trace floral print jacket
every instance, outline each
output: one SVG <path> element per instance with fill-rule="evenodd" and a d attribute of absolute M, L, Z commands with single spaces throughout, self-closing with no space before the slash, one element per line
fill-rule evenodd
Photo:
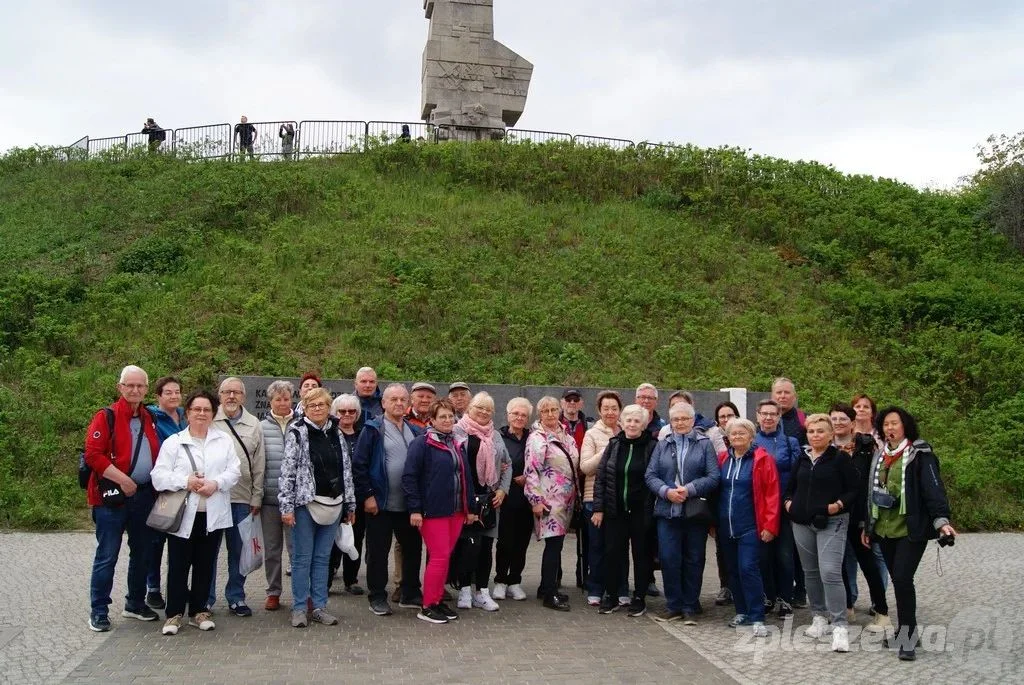
<path fill-rule="evenodd" d="M 574 439 L 560 428 L 554 431 L 548 431 L 535 422 L 527 441 L 525 451 L 525 494 L 531 506 L 542 503 L 548 511 L 537 522 L 537 539 L 566 535 L 571 520 L 577 497 L 577 475 L 579 466 L 579 455 Z"/>

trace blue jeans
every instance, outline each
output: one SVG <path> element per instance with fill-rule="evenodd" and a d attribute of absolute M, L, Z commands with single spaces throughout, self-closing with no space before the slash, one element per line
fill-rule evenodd
<path fill-rule="evenodd" d="M 151 549 L 147 575 L 146 580 L 147 592 L 160 592 L 161 588 L 161 570 L 164 546 L 167 538 L 167 534 L 159 531 L 151 530 Z"/>
<path fill-rule="evenodd" d="M 90 584 L 91 617 L 108 616 L 115 570 L 124 534 L 128 534 L 129 558 L 127 583 L 128 592 L 125 598 L 125 609 L 140 610 L 144 605 L 146 590 L 146 576 L 151 548 L 150 538 L 153 532 L 145 523 L 155 500 L 155 493 L 150 485 L 139 486 L 135 495 L 127 498 L 124 506 L 113 508 L 94 506 L 91 513 L 96 528 L 95 532 L 97 543 Z"/>
<path fill-rule="evenodd" d="M 242 503 L 231 503 L 231 509 L 233 525 L 224 531 L 224 537 L 228 552 L 227 568 L 228 572 L 228 579 L 225 589 L 225 597 L 229 605 L 246 602 L 244 588 L 245 576 L 239 573 L 239 564 L 242 543 L 237 525 L 250 514 L 250 505 Z M 215 603 L 216 591 L 217 560 L 219 553 L 219 546 L 213 557 L 213 568 L 211 577 L 208 607 L 213 607 Z"/>
<path fill-rule="evenodd" d="M 595 527 L 591 521 L 593 506 L 593 502 L 584 502 L 583 507 L 588 530 L 588 555 L 589 571 L 586 584 L 587 595 L 591 597 L 602 597 L 604 593 L 605 544 L 604 529 Z M 621 574 L 622 581 L 618 590 L 618 597 L 628 597 L 629 559 L 628 555 L 623 555 L 623 568 Z"/>
<path fill-rule="evenodd" d="M 292 577 L 293 611 L 307 611 L 307 598 L 311 597 L 315 609 L 326 608 L 328 600 L 328 571 L 330 555 L 338 529 L 338 522 L 331 525 L 321 525 L 314 522 L 306 507 L 302 506 L 295 509 L 295 525 L 292 532 L 294 552 L 292 560 Z"/>
<path fill-rule="evenodd" d="M 852 543 L 849 539 L 847 542 L 843 564 L 844 583 L 846 591 L 847 608 L 853 608 L 859 596 L 859 591 L 857 583 L 858 569 L 858 565 L 855 551 Z"/>
<path fill-rule="evenodd" d="M 680 518 L 656 518 L 659 552 L 667 610 L 696 614 L 699 609 L 699 600 L 706 558 L 706 548 L 708 531 L 705 525 Z"/>
<path fill-rule="evenodd" d="M 879 573 L 881 577 L 882 585 L 883 590 L 887 590 L 888 586 L 889 576 L 888 570 L 882 550 L 878 542 L 872 542 L 871 548 L 877 563 L 879 569 Z"/>
<path fill-rule="evenodd" d="M 794 575 L 795 571 L 794 556 L 794 544 L 792 522 L 784 515 L 780 521 L 780 528 L 779 535 L 769 543 L 761 542 L 761 572 L 766 598 L 772 601 L 780 599 L 792 604 L 794 596 Z"/>
<path fill-rule="evenodd" d="M 763 622 L 765 617 L 763 600 L 764 589 L 760 571 L 760 537 L 754 529 L 738 537 L 730 537 L 726 534 L 723 538 L 723 550 L 726 556 L 736 613 L 746 616 L 749 622 Z"/>

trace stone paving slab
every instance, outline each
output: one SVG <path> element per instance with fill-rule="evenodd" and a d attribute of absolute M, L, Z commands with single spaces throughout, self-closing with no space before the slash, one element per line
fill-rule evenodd
<path fill-rule="evenodd" d="M 0 571 L 5 579 L 0 600 L 0 683 L 166 683 L 170 679 L 257 683 L 306 683 L 323 679 L 397 683 L 430 681 L 452 683 L 629 683 L 681 678 L 701 683 L 824 682 L 886 682 L 896 677 L 902 682 L 1024 683 L 1024 597 L 1017 588 L 1024 575 L 1024 534 L 962 535 L 954 549 L 942 551 L 943 576 L 935 574 L 935 548 L 930 546 L 917 576 L 919 619 L 930 641 L 914 664 L 899 662 L 894 655 L 851 637 L 851 654 L 837 654 L 800 636 L 810 613 L 798 609 L 795 621 L 774 621 L 770 640 L 755 640 L 724 625 L 733 612 L 712 602 L 718 586 L 712 546 L 709 550 L 702 601 L 705 611 L 698 626 L 664 625 L 647 618 L 631 619 L 621 612 L 599 617 L 576 590 L 570 592 L 573 610 L 566 614 L 546 610 L 536 600 L 502 602 L 500 612 L 463 611 L 461 620 L 439 627 L 416 620 L 414 610 L 395 609 L 395 616 L 380 618 L 369 613 L 366 598 L 332 594 L 328 608 L 341 619 L 341 625 L 300 630 L 289 627 L 287 608 L 273 614 L 262 609 L 264 586 L 262 570 L 250 577 L 247 590 L 255 615 L 247 619 L 228 616 L 221 604 L 212 634 L 188 628 L 172 638 L 159 635 L 159 622 L 145 623 L 119 617 L 127 557 L 123 548 L 110 610 L 115 630 L 102 635 L 88 631 L 88 579 L 95 542 L 89 533 L 36 534 L 0 533 Z M 529 552 L 525 588 L 532 594 L 539 579 L 540 544 L 533 544 Z M 571 580 L 575 544 L 568 540 L 562 566 Z M 650 601 L 652 611 L 663 607 L 662 600 Z M 288 587 L 282 602 L 290 606 Z"/>

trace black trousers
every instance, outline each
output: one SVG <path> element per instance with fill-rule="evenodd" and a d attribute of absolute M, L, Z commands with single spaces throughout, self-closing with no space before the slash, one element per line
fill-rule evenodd
<path fill-rule="evenodd" d="M 363 556 L 363 544 L 365 533 L 366 514 L 364 509 L 358 506 L 353 529 L 355 549 L 359 552 L 359 557 L 353 560 L 347 555 L 342 553 L 336 545 L 332 546 L 329 563 L 328 580 L 328 588 L 332 587 L 338 569 L 342 568 L 344 587 L 348 587 L 356 584 Z"/>
<path fill-rule="evenodd" d="M 222 529 L 207 533 L 207 517 L 205 512 L 197 512 L 189 538 L 181 538 L 175 535 L 167 535 L 168 559 L 166 618 L 185 614 L 187 604 L 187 615 L 192 617 L 206 609 L 210 588 L 215 554 L 220 545 L 223 533 Z M 191 570 L 191 584 L 188 583 Z"/>
<path fill-rule="evenodd" d="M 849 542 L 854 552 L 855 557 L 868 585 L 871 603 L 876 612 L 885 615 L 889 614 L 884 585 L 872 549 L 863 546 L 860 539 L 861 529 L 852 526 L 849 530 Z M 847 592 L 847 606 L 852 607 L 852 593 L 847 576 L 844 569 L 843 577 Z"/>
<path fill-rule="evenodd" d="M 913 580 L 927 545 L 927 541 L 915 542 L 906 537 L 896 538 L 875 537 L 880 546 L 893 584 L 898 618 L 898 625 L 896 635 L 897 641 L 904 641 L 905 646 L 912 647 L 917 642 L 916 592 Z"/>
<path fill-rule="evenodd" d="M 500 518 L 496 554 L 496 567 L 495 582 L 510 585 L 522 583 L 522 572 L 525 567 L 526 555 L 535 526 L 535 520 L 531 509 L 524 507 L 516 509 L 503 509 Z"/>
<path fill-rule="evenodd" d="M 589 557 L 588 553 L 589 545 L 589 528 L 584 521 L 580 527 L 576 532 L 576 586 L 580 588 L 584 588 L 589 575 Z"/>
<path fill-rule="evenodd" d="M 461 588 L 474 585 L 479 589 L 484 589 L 488 587 L 489 580 L 492 563 L 495 538 L 486 536 L 480 531 L 475 531 L 473 535 L 462 539 L 457 547 L 461 557 L 458 561 L 457 585 Z"/>
<path fill-rule="evenodd" d="M 623 582 L 622 574 L 627 555 L 631 547 L 634 576 L 634 597 L 644 597 L 648 586 L 652 579 L 653 557 L 649 547 L 650 525 L 643 511 L 605 518 L 603 522 L 605 543 L 604 571 L 605 587 L 605 595 L 616 598 L 620 586 Z"/>
<path fill-rule="evenodd" d="M 544 538 L 544 548 L 542 556 L 540 592 L 542 598 L 554 597 L 557 592 L 561 567 L 561 558 L 565 535 Z"/>
<path fill-rule="evenodd" d="M 388 580 L 388 560 L 393 538 L 397 539 L 402 549 L 402 572 L 401 595 L 403 599 L 414 600 L 421 597 L 420 569 L 422 549 L 422 540 L 418 530 L 409 523 L 409 513 L 380 510 L 376 515 L 366 515 L 366 570 L 369 601 L 387 598 L 386 587 Z"/>

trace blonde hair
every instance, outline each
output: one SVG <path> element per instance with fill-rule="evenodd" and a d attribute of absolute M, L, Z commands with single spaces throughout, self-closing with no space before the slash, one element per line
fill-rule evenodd
<path fill-rule="evenodd" d="M 828 433 L 834 434 L 834 430 L 829 415 L 824 413 L 816 413 L 806 417 L 804 427 L 805 429 L 809 427 L 813 424 L 822 423 L 826 425 Z"/>
<path fill-rule="evenodd" d="M 756 427 L 750 420 L 743 418 L 733 418 L 726 424 L 725 431 L 726 436 L 730 435 L 734 428 L 739 428 L 745 430 L 752 438 L 756 436 Z"/>
<path fill-rule="evenodd" d="M 527 413 L 527 421 L 533 415 L 533 406 L 527 398 L 523 397 L 514 397 L 506 404 L 506 414 L 512 411 L 514 407 L 521 406 L 525 408 Z"/>
<path fill-rule="evenodd" d="M 322 387 L 310 389 L 302 400 L 302 405 L 304 409 L 316 400 L 319 399 L 324 400 L 330 408 L 332 402 L 332 398 L 329 391 Z"/>
<path fill-rule="evenodd" d="M 623 408 L 620 413 L 620 421 L 624 422 L 627 417 L 634 416 L 639 416 L 644 425 L 646 426 L 650 419 L 648 412 L 644 407 L 636 404 L 630 404 Z"/>
<path fill-rule="evenodd" d="M 493 412 L 495 408 L 494 400 L 490 394 L 483 391 L 481 391 L 472 397 L 468 407 L 473 407 L 486 408 Z"/>

